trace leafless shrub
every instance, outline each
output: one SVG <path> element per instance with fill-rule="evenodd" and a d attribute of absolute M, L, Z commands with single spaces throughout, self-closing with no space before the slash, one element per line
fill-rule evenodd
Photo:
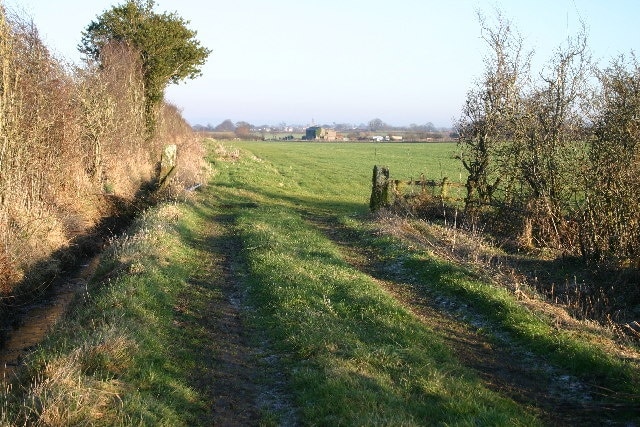
<path fill-rule="evenodd" d="M 32 254 L 47 255 L 55 248 L 66 243 L 63 226 L 55 214 L 52 204 L 64 189 L 65 156 L 67 152 L 65 137 L 67 116 L 70 112 L 70 87 L 72 83 L 65 73 L 63 68 L 50 54 L 39 38 L 38 32 L 32 23 L 15 18 L 8 18 L 4 10 L 0 8 L 0 56 L 2 60 L 0 67 L 0 79 L 2 87 L 0 103 L 0 217 L 6 225 L 0 232 L 9 258 L 14 260 L 13 266 L 18 269 L 33 262 Z"/>
<path fill-rule="evenodd" d="M 577 253 L 575 228 L 570 225 L 569 215 L 578 210 L 573 196 L 583 190 L 584 182 L 575 179 L 575 172 L 583 167 L 585 150 L 584 115 L 580 108 L 585 95 L 586 73 L 588 65 L 586 32 L 582 31 L 576 38 L 567 40 L 566 44 L 558 48 L 554 56 L 540 76 L 540 81 L 534 83 L 531 91 L 524 100 L 523 116 L 519 118 L 512 148 L 513 169 L 509 171 L 518 185 L 511 190 L 509 203 L 515 203 L 524 210 L 522 240 L 532 243 L 536 247 L 548 247 Z"/>
<path fill-rule="evenodd" d="M 468 174 L 466 185 L 467 191 L 465 202 L 465 209 L 471 222 L 476 222 L 482 206 L 491 202 L 498 187 L 509 176 L 504 174 L 502 165 L 510 163 L 504 153 L 509 153 L 513 137 L 516 131 L 518 117 L 522 116 L 522 103 L 523 93 L 528 77 L 530 53 L 524 51 L 523 42 L 507 19 L 498 14 L 496 26 L 492 27 L 485 17 L 479 15 L 483 38 L 490 52 L 485 59 L 485 71 L 482 77 L 468 93 L 461 117 L 456 125 L 456 129 L 459 136 L 459 157 Z"/>
<path fill-rule="evenodd" d="M 586 138 L 584 113 L 581 109 L 586 92 L 586 73 L 589 65 L 586 31 L 582 32 L 559 47 L 537 80 L 530 73 L 530 57 L 509 21 L 498 15 L 495 27 L 488 26 L 486 19 L 481 18 L 482 35 L 489 48 L 483 77 L 469 94 L 458 124 L 460 159 L 468 173 L 465 206 L 465 221 L 473 228 L 490 219 L 497 224 L 508 223 L 512 241 L 530 249 L 544 247 L 574 254 L 579 252 L 576 213 L 580 211 L 579 195 L 584 194 L 584 181 L 575 179 L 576 171 L 584 169 Z"/>
<path fill-rule="evenodd" d="M 113 194 L 132 199 L 142 183 L 152 178 L 153 168 L 151 161 L 157 148 L 152 141 L 145 139 L 144 96 L 141 67 L 137 52 L 122 44 L 112 43 L 105 47 L 102 52 L 101 65 L 91 63 L 83 70 L 79 71 L 78 102 L 82 119 L 82 144 L 84 148 L 86 172 L 102 193 Z"/>
<path fill-rule="evenodd" d="M 589 258 L 597 262 L 604 262 L 640 268 L 640 217 L 638 213 L 638 201 L 640 197 L 640 123 L 638 119 L 640 112 L 640 66 L 634 57 L 631 62 L 620 57 L 607 68 L 597 73 L 600 84 L 600 90 L 594 101 L 594 138 L 589 148 L 590 168 L 587 175 L 588 181 L 585 207 L 581 231 L 582 249 Z"/>

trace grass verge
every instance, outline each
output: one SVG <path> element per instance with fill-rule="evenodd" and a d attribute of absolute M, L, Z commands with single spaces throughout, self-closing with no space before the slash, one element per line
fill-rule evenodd
<path fill-rule="evenodd" d="M 180 229 L 199 227 L 196 216 L 185 206 L 168 204 L 151 209 L 139 218 L 125 235 L 114 241 L 103 257 L 96 276 L 67 318 L 57 326 L 46 341 L 33 353 L 21 378 L 5 389 L 1 397 L 3 404 L 0 418 L 3 425 L 162 425 L 171 426 L 207 424 L 209 397 L 198 388 L 194 374 L 196 365 L 207 363 L 210 343 L 206 342 L 206 332 L 196 327 L 203 309 L 216 292 L 212 287 L 194 285 L 198 275 L 205 271 L 209 256 L 187 242 L 180 233 Z M 187 299 L 188 306 L 181 305 Z"/>

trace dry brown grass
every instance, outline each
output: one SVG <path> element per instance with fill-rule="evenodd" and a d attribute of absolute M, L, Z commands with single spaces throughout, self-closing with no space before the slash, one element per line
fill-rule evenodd
<path fill-rule="evenodd" d="M 552 287 L 556 266 L 550 254 L 511 254 L 499 248 L 479 234 L 426 221 L 381 214 L 378 220 L 381 232 L 399 238 L 409 246 L 428 251 L 437 257 L 464 266 L 486 280 L 510 291 L 531 311 L 543 314 L 554 320 L 556 328 L 573 331 L 578 334 L 584 334 L 589 340 L 598 342 L 624 358 L 640 360 L 640 353 L 620 325 L 612 322 L 610 317 L 598 318 L 594 312 L 591 316 L 583 315 L 586 308 L 583 302 L 575 292 L 567 298 L 560 300 L 541 293 L 540 289 Z"/>
<path fill-rule="evenodd" d="M 233 162 L 240 159 L 240 151 L 236 148 L 232 149 L 218 142 L 214 148 L 214 153 L 216 157 L 225 161 L 229 161 Z"/>
<path fill-rule="evenodd" d="M 0 395 L 6 407 L 0 411 L 0 425 L 15 425 L 18 421 L 26 425 L 45 426 L 92 425 L 99 424 L 106 425 L 125 424 L 118 410 L 123 405 L 120 396 L 123 392 L 123 386 L 116 377 L 131 365 L 130 355 L 135 345 L 120 332 L 109 327 L 97 335 L 93 342 L 88 342 L 68 354 L 48 361 L 38 371 L 38 376 L 28 384 L 7 385 Z M 15 393 L 12 387 L 24 387 L 19 393 Z M 16 396 L 20 396 L 21 402 L 15 402 Z"/>
<path fill-rule="evenodd" d="M 12 261 L 6 253 L 6 250 L 0 246 L 0 294 L 6 294 L 12 290 L 13 286 L 18 283 L 21 277 L 18 273 Z"/>

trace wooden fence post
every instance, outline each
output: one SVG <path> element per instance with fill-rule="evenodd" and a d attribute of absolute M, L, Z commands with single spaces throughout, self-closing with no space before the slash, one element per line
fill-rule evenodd
<path fill-rule="evenodd" d="M 448 193 L 448 188 L 449 184 L 448 177 L 444 177 L 442 180 L 441 185 L 441 193 L 440 195 L 442 200 L 443 200 L 447 197 Z"/>
<path fill-rule="evenodd" d="M 372 212 L 391 205 L 392 199 L 391 201 L 392 195 L 389 189 L 391 182 L 389 179 L 390 174 L 388 167 L 384 166 L 375 165 L 373 169 L 372 190 L 370 201 L 370 208 Z"/>

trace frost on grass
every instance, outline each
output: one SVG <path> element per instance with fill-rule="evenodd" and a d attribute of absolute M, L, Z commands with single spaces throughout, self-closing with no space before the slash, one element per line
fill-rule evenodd
<path fill-rule="evenodd" d="M 151 257 L 158 260 L 164 259 L 165 255 L 166 238 L 171 229 L 180 217 L 180 210 L 176 204 L 167 204 L 144 212 L 134 223 L 128 232 L 120 236 L 112 238 L 108 243 L 108 247 L 103 256 L 103 264 L 108 265 L 111 272 L 118 271 L 126 271 L 131 274 L 143 273 L 145 269 L 143 259 Z"/>

